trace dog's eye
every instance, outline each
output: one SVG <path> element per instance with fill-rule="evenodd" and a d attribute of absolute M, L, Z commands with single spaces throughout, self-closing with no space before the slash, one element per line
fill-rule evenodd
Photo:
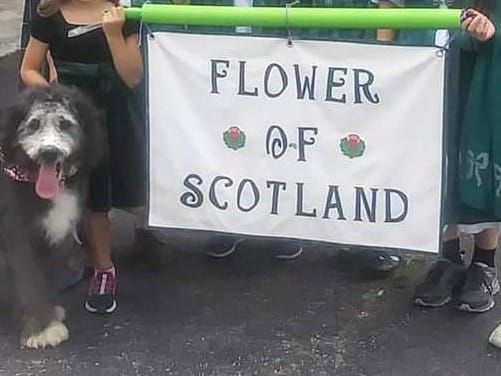
<path fill-rule="evenodd" d="M 27 126 L 30 131 L 37 131 L 40 127 L 40 120 L 36 119 L 33 119 L 32 121 L 31 119 L 27 125 Z"/>
<path fill-rule="evenodd" d="M 71 121 L 65 120 L 64 119 L 60 121 L 60 129 L 65 130 L 66 130 L 72 127 L 73 125 L 73 123 Z"/>

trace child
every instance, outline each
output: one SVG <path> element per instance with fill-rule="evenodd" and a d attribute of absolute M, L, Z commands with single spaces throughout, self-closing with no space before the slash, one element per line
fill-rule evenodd
<path fill-rule="evenodd" d="M 401 258 L 397 253 L 388 250 L 353 247 L 344 255 L 347 259 L 369 273 L 384 274 L 394 271 L 401 264 Z M 385 31 L 381 31 L 357 29 L 352 30 L 336 29 L 307 29 L 301 31 L 300 37 L 308 39 L 323 39 L 337 41 L 359 42 L 379 40 L 380 41 L 387 41 L 383 35 Z M 300 2 L 300 6 L 347 8 L 367 8 L 375 5 L 381 7 L 400 6 L 400 0 L 309 0 Z M 280 0 L 280 6 L 284 6 L 284 1 Z"/>
<path fill-rule="evenodd" d="M 30 34 L 30 28 L 31 20 L 36 17 L 37 7 L 40 0 L 25 0 L 23 15 L 23 21 L 22 25 L 20 46 L 21 48 L 21 61 L 22 59 L 29 40 Z M 57 82 L 57 73 L 54 66 L 53 61 L 50 55 L 50 52 L 48 52 L 47 57 L 47 66 L 45 70 L 47 70 L 46 75 L 50 84 Z"/>
<path fill-rule="evenodd" d="M 136 208 L 144 205 L 145 164 L 144 159 L 144 131 L 136 114 L 131 91 L 141 80 L 143 71 L 141 56 L 138 47 L 138 24 L 125 21 L 124 13 L 117 0 L 41 0 L 31 26 L 31 34 L 21 67 L 21 78 L 27 86 L 42 86 L 50 83 L 39 73 L 49 51 L 53 57 L 59 83 L 78 86 L 89 94 L 103 113 L 103 126 L 107 131 L 108 148 L 107 153 L 101 164 L 92 174 L 90 181 L 88 210 L 86 218 L 90 256 L 94 269 L 85 306 L 88 311 L 95 313 L 112 313 L 116 308 L 116 271 L 111 259 L 109 210 L 113 207 Z"/>
<path fill-rule="evenodd" d="M 498 246 L 501 211 L 499 170 L 501 165 L 499 150 L 498 125 L 501 121 L 501 115 L 499 111 L 498 92 L 501 82 L 501 71 L 497 63 L 501 57 L 501 41 L 495 33 L 495 26 L 501 19 L 501 8 L 495 1 L 477 0 L 473 4 L 477 10 L 469 9 L 461 26 L 466 32 L 460 40 L 464 51 L 468 51 L 471 56 L 463 55 L 460 63 L 467 64 L 467 56 L 471 67 L 470 80 L 463 85 L 462 90 L 466 95 L 464 110 L 460 132 L 460 171 L 457 181 L 460 209 L 459 222 L 475 225 L 449 227 L 445 235 L 446 241 L 443 246 L 442 257 L 431 269 L 424 283 L 416 287 L 415 303 L 426 307 L 437 307 L 445 305 L 452 299 L 455 289 L 460 289 L 457 299 L 457 308 L 463 311 L 479 313 L 485 312 L 494 307 L 494 296 L 499 290 L 499 283 L 495 266 L 495 252 Z M 460 252 L 458 232 L 475 233 L 475 249 L 471 265 L 467 267 Z"/>
<path fill-rule="evenodd" d="M 393 254 L 379 250 L 365 250 L 356 253 L 357 262 L 371 271 L 382 272 L 388 272 L 399 266 L 400 258 Z M 292 30 L 293 37 L 297 36 L 304 39 L 354 40 L 363 40 L 367 35 L 366 30 L 359 30 L 305 29 L 300 31 Z M 220 258 L 228 256 L 234 252 L 242 239 L 235 237 L 228 236 L 212 238 L 208 243 L 208 254 L 213 257 Z M 291 260 L 300 256 L 302 252 L 301 243 L 296 241 L 268 241 L 268 248 L 276 258 L 284 260 Z M 213 0 L 194 0 L 191 4 L 199 3 L 216 5 L 255 6 L 267 6 L 284 7 L 291 1 L 279 0 L 226 0 L 217 2 Z M 296 6 L 329 7 L 369 7 L 369 0 L 303 0 Z M 238 27 L 233 31 L 248 33 L 253 35 L 280 36 L 284 37 L 288 34 L 286 29 L 271 29 Z M 217 30 L 225 32 L 232 32 L 232 30 Z"/>
<path fill-rule="evenodd" d="M 438 46 L 442 46 L 446 43 L 448 31 L 444 30 L 438 30 L 438 31 L 430 29 L 422 30 L 399 30 L 384 29 L 378 30 L 377 37 L 378 41 L 389 41 L 404 45 L 427 46 L 437 45 Z M 454 4 L 452 0 L 369 0 L 373 3 L 379 5 L 380 8 L 406 7 L 411 8 L 445 8 Z"/>

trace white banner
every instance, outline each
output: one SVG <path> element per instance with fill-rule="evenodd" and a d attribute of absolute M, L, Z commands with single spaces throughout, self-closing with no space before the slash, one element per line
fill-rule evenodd
<path fill-rule="evenodd" d="M 284 39 L 166 33 L 157 32 L 154 39 L 148 42 L 150 155 L 150 182 L 149 225 L 159 227 L 206 230 L 249 235 L 317 240 L 342 244 L 398 248 L 437 252 L 439 244 L 441 204 L 443 107 L 444 103 L 444 59 L 435 48 L 390 46 L 310 41 L 296 41 L 288 48 Z"/>

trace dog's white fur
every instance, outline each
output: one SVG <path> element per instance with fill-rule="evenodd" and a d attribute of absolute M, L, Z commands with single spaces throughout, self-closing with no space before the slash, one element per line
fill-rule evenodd
<path fill-rule="evenodd" d="M 21 346 L 36 349 L 50 346 L 54 347 L 69 339 L 69 332 L 66 326 L 63 322 L 66 318 L 66 314 L 64 308 L 60 306 L 55 306 L 55 320 L 50 323 L 46 328 L 39 333 L 21 339 Z"/>
<path fill-rule="evenodd" d="M 58 127 L 60 120 L 63 119 L 73 124 L 78 123 L 68 106 L 61 103 L 53 102 L 43 102 L 41 103 L 35 103 L 32 108 L 26 119 L 19 127 L 18 132 L 20 136 L 19 143 L 25 151 L 32 159 L 36 159 L 40 150 L 49 147 L 55 148 L 61 152 L 66 158 L 76 146 L 78 138 L 71 137 L 67 132 L 62 132 Z M 39 121 L 43 120 L 36 132 L 31 132 L 28 125 L 33 121 Z"/>
<path fill-rule="evenodd" d="M 72 233 L 80 215 L 80 209 L 78 193 L 63 189 L 56 195 L 51 204 L 52 206 L 47 215 L 43 220 L 43 224 L 48 241 L 53 245 L 57 245 Z M 56 305 L 55 310 L 55 319 L 43 330 L 39 333 L 21 339 L 21 346 L 36 349 L 41 348 L 45 348 L 49 346 L 54 347 L 69 339 L 69 333 L 68 329 L 63 322 L 66 316 L 64 308 Z"/>
<path fill-rule="evenodd" d="M 64 323 L 57 321 L 52 321 L 47 328 L 46 328 L 41 332 L 35 335 L 33 335 L 21 341 L 21 346 L 36 349 L 41 348 L 45 348 L 49 346 L 54 347 L 65 341 L 69 339 L 69 332 L 67 328 Z"/>
<path fill-rule="evenodd" d="M 69 235 L 72 233 L 80 216 L 80 206 L 78 194 L 69 190 L 62 189 L 52 200 L 52 207 L 43 220 L 43 224 L 48 241 L 53 245 L 57 245 Z"/>

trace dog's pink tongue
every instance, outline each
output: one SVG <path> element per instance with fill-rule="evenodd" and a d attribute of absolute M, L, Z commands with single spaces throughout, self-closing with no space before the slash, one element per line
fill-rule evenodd
<path fill-rule="evenodd" d="M 51 199 L 58 193 L 59 189 L 59 183 L 57 175 L 56 167 L 56 163 L 49 164 L 42 164 L 40 167 L 35 187 L 35 191 L 40 198 L 47 199 Z"/>

